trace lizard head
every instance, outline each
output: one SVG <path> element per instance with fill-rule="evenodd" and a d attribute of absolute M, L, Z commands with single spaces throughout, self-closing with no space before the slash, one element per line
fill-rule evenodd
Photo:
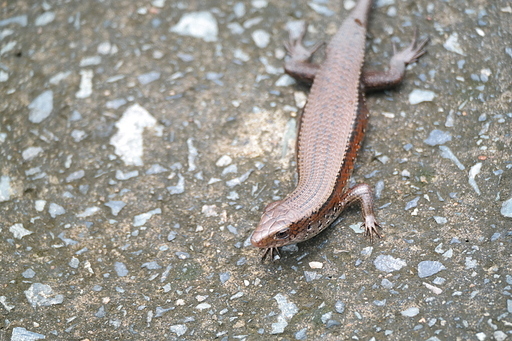
<path fill-rule="evenodd" d="M 277 201 L 267 206 L 259 223 L 251 238 L 251 242 L 253 246 L 261 248 L 275 248 L 289 244 L 294 243 L 294 234 L 291 227 L 295 219 L 295 215 L 291 209 L 285 205 L 281 204 L 281 201 Z"/>

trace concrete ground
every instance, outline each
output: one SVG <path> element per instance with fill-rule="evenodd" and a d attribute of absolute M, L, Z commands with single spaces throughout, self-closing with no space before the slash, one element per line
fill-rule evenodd
<path fill-rule="evenodd" d="M 285 29 L 299 19 L 310 23 L 306 43 L 329 40 L 353 3 L 347 1 L 173 1 L 169 0 L 0 1 L 0 340 L 321 340 L 512 340 L 512 123 L 512 5 L 510 1 L 428 1 L 378 0 L 370 20 L 366 69 L 383 69 L 392 52 L 392 41 L 402 48 L 408 45 L 417 26 L 421 37 L 431 36 L 427 54 L 408 69 L 404 83 L 395 90 L 369 95 L 370 125 L 352 180 L 376 188 L 377 216 L 382 223 L 384 238 L 371 243 L 359 233 L 360 212 L 358 207 L 348 209 L 337 224 L 311 240 L 282 250 L 280 261 L 260 263 L 260 252 L 247 242 L 266 205 L 289 194 L 297 180 L 294 152 L 297 113 L 309 90 L 283 75 Z"/>

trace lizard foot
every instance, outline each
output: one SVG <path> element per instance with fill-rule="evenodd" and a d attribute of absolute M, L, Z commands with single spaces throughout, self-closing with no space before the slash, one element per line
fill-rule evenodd
<path fill-rule="evenodd" d="M 399 52 L 397 52 L 396 46 L 393 42 L 393 50 L 394 54 L 392 58 L 394 60 L 398 60 L 402 62 L 407 65 L 408 64 L 416 62 L 422 55 L 426 53 L 425 47 L 429 40 L 429 38 L 426 38 L 418 42 L 417 37 L 417 33 L 418 31 L 416 27 L 413 40 L 409 46 L 405 49 Z"/>
<path fill-rule="evenodd" d="M 304 22 L 302 22 L 299 33 L 295 34 L 290 33 L 289 40 L 284 42 L 284 45 L 287 51 L 291 58 L 297 62 L 306 62 L 310 60 L 312 56 L 324 43 L 322 42 L 317 43 L 310 48 L 306 48 L 302 43 L 302 42 L 307 30 L 307 24 Z"/>
<path fill-rule="evenodd" d="M 375 237 L 382 238 L 382 235 L 379 233 L 378 228 L 382 228 L 380 224 L 376 221 L 374 216 L 372 215 L 367 215 L 365 218 L 365 236 L 369 237 L 369 238 L 372 243 Z"/>

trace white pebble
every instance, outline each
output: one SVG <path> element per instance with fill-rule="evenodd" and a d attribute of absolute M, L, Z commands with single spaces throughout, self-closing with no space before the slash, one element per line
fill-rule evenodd
<path fill-rule="evenodd" d="M 40 123 L 50 115 L 53 109 L 53 93 L 50 89 L 42 93 L 31 102 L 28 107 L 30 109 L 29 120 L 33 123 Z"/>

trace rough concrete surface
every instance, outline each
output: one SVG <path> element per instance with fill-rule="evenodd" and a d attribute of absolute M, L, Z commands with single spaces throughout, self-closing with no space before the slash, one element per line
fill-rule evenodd
<path fill-rule="evenodd" d="M 358 207 L 348 209 L 337 224 L 309 241 L 283 249 L 278 261 L 260 263 L 261 252 L 247 242 L 266 205 L 290 193 L 296 181 L 294 146 L 297 113 L 307 94 L 307 87 L 292 82 L 282 71 L 287 26 L 300 19 L 310 23 L 306 44 L 328 40 L 354 3 L 350 1 L 271 1 L 74 0 L 2 1 L 0 10 L 0 340 L 344 340 L 512 340 L 512 123 L 512 4 L 509 0 L 376 1 L 370 20 L 366 69 L 383 69 L 392 52 L 392 41 L 402 48 L 408 45 L 417 26 L 420 37 L 431 36 L 427 54 L 409 68 L 404 83 L 395 90 L 369 95 L 370 126 L 352 178 L 354 183 L 366 182 L 376 189 L 377 215 L 383 226 L 384 238 L 371 243 L 359 233 L 360 212 Z"/>

